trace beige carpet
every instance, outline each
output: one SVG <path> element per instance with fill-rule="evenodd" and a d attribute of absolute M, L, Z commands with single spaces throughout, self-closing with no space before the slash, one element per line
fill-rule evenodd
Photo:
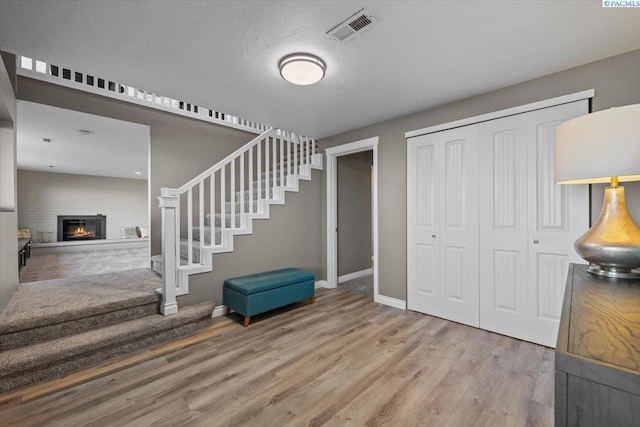
<path fill-rule="evenodd" d="M 361 277 L 345 282 L 338 284 L 338 287 L 352 293 L 360 294 L 365 296 L 373 300 L 373 289 L 374 285 L 373 280 L 373 274 Z"/>
<path fill-rule="evenodd" d="M 0 314 L 0 333 L 12 330 L 18 326 L 23 329 L 42 323 L 45 319 L 57 323 L 89 313 L 108 312 L 118 308 L 121 304 L 132 305 L 159 300 L 159 296 L 154 290 L 162 286 L 161 278 L 149 268 L 106 274 L 20 284 L 11 297 L 7 306 Z"/>
<path fill-rule="evenodd" d="M 97 251 L 39 254 L 35 249 L 20 273 L 20 283 L 32 282 L 46 280 L 103 274 L 119 272 L 125 270 L 144 268 L 149 268 L 150 264 L 148 248 L 141 248 L 101 250 Z"/>

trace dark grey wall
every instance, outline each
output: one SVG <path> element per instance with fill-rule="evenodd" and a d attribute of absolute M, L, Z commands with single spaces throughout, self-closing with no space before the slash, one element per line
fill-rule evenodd
<path fill-rule="evenodd" d="M 18 85 L 18 99 L 49 105 L 142 124 L 150 126 L 150 152 L 151 250 L 153 255 L 161 252 L 161 216 L 157 200 L 161 187 L 179 187 L 256 136 L 249 133 L 107 98 L 19 76 Z M 235 241 L 235 251 L 231 254 L 214 255 L 214 272 L 192 276 L 190 282 L 190 295 L 180 298 L 180 304 L 189 304 L 214 298 L 218 304 L 222 303 L 221 289 L 224 278 L 287 266 L 303 267 L 321 274 L 321 258 L 319 244 L 321 240 L 320 175 L 314 171 L 315 182 L 303 183 L 299 194 L 288 193 L 286 206 L 272 207 L 270 221 L 254 221 L 254 235 L 237 237 Z"/>
<path fill-rule="evenodd" d="M 321 149 L 376 136 L 380 136 L 379 153 L 379 290 L 382 295 L 405 300 L 406 296 L 406 147 L 405 132 L 559 96 L 594 88 L 593 111 L 640 102 L 640 49 L 563 71 L 435 108 L 373 125 L 324 139 L 320 143 Z M 625 184 L 630 207 L 636 218 L 640 218 L 640 184 Z M 602 188 L 594 185 L 592 211 L 599 213 L 602 201 Z M 326 230 L 326 218 L 322 219 Z"/>
<path fill-rule="evenodd" d="M 338 223 L 338 276 L 372 268 L 372 228 L 371 217 L 372 213 L 371 204 L 371 178 L 372 150 L 343 156 L 337 157 L 337 201 Z"/>

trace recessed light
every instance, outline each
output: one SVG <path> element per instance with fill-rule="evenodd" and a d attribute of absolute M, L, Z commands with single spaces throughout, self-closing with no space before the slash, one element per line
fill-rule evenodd
<path fill-rule="evenodd" d="M 317 56 L 305 53 L 297 53 L 286 56 L 280 60 L 278 65 L 282 78 L 291 83 L 298 85 L 311 85 L 317 83 L 322 80 L 325 74 L 326 68 L 324 61 Z"/>
<path fill-rule="evenodd" d="M 139 171 L 135 171 L 134 174 L 139 175 L 141 175 L 143 173 Z"/>
<path fill-rule="evenodd" d="M 54 141 L 54 139 L 53 138 L 45 137 L 41 137 L 41 140 L 46 143 L 53 143 Z"/>
<path fill-rule="evenodd" d="M 77 131 L 82 135 L 91 135 L 96 133 L 90 130 L 85 129 L 81 129 Z"/>

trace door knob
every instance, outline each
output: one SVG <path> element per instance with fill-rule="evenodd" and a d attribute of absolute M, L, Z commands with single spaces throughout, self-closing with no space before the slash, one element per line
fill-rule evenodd
<path fill-rule="evenodd" d="M 434 234 L 433 233 L 432 238 L 436 238 L 436 235 Z"/>
<path fill-rule="evenodd" d="M 534 240 L 533 242 L 534 244 L 538 244 L 540 242 L 538 240 Z"/>

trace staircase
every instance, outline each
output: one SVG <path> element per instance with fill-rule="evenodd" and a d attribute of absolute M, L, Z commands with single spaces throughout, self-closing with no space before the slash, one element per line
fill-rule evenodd
<path fill-rule="evenodd" d="M 215 305 L 213 301 L 187 307 L 175 316 L 168 317 L 159 315 L 161 297 L 155 290 L 161 283 L 160 278 L 148 268 L 109 274 L 26 283 L 19 286 L 0 315 L 0 393 L 48 379 L 63 376 L 74 371 L 108 361 L 109 359 L 188 335 L 210 324 L 212 311 Z"/>
<path fill-rule="evenodd" d="M 178 310 L 176 297 L 189 293 L 189 275 L 213 271 L 212 254 L 233 251 L 234 236 L 251 234 L 253 219 L 269 219 L 269 205 L 274 204 L 284 204 L 286 191 L 299 192 L 299 180 L 310 180 L 312 169 L 322 169 L 322 155 L 316 152 L 316 145 L 313 139 L 277 129 L 269 129 L 212 167 L 178 189 L 162 188 L 159 200 L 162 213 L 162 243 L 163 253 L 152 257 L 152 268 L 162 276 L 162 288 L 157 291 L 163 295 L 160 310 L 164 315 L 175 314 Z M 186 212 L 180 211 L 186 205 Z"/>

